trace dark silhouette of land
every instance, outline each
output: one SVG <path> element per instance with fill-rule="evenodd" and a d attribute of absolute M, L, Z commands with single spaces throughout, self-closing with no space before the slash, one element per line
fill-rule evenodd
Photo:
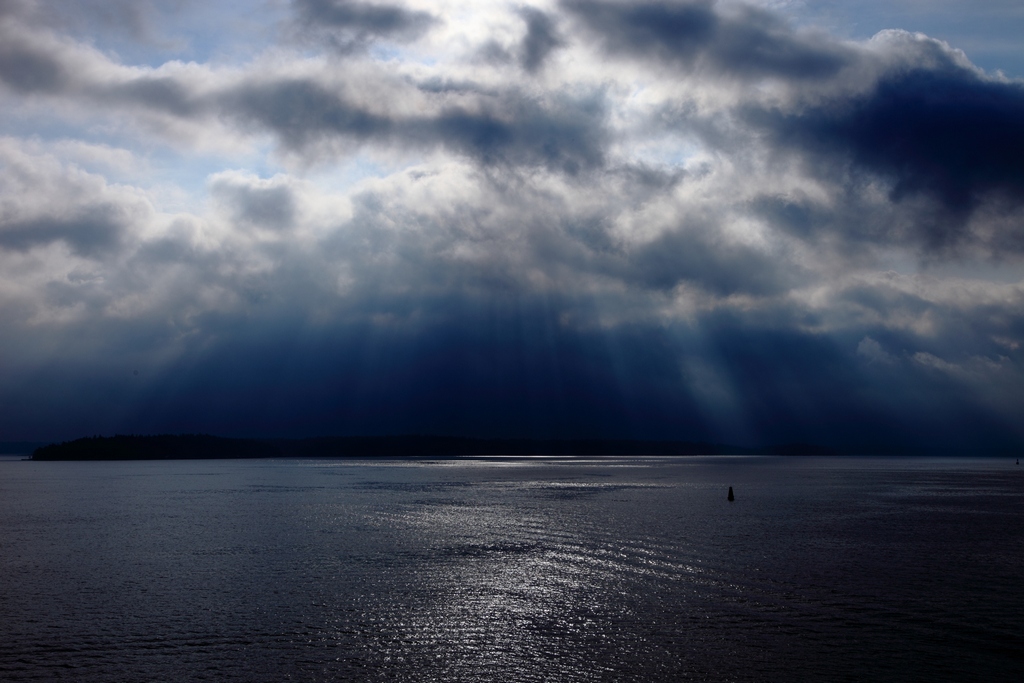
<path fill-rule="evenodd" d="M 32 460 L 159 460 L 182 459 L 250 458 L 260 458 L 282 456 L 281 452 L 273 443 L 259 440 L 226 438 L 207 435 L 118 435 L 111 437 L 94 436 L 37 448 L 32 455 Z"/>
<path fill-rule="evenodd" d="M 32 460 L 138 460 L 353 457 L 585 456 L 686 456 L 709 455 L 776 455 L 793 456 L 878 455 L 1017 456 L 1021 450 L 1005 448 L 943 449 L 916 447 L 835 448 L 805 443 L 779 444 L 755 448 L 716 443 L 666 440 L 481 438 L 424 435 L 325 437 L 289 439 L 264 438 L 258 439 L 230 438 L 201 434 L 164 435 L 118 435 L 110 437 L 94 436 L 35 448 Z"/>
<path fill-rule="evenodd" d="M 118 435 L 111 437 L 94 436 L 36 448 L 32 460 L 149 460 L 295 457 L 376 457 L 412 456 L 445 457 L 470 456 L 594 456 L 639 455 L 665 456 L 770 454 L 781 455 L 836 455 L 832 449 L 804 444 L 793 444 L 757 449 L 702 442 L 613 439 L 492 439 L 416 435 L 394 436 L 330 437 L 298 439 L 245 439 L 196 434 L 179 435 Z"/>

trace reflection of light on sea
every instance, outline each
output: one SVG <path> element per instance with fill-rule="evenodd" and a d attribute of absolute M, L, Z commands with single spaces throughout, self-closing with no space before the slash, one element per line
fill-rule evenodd
<path fill-rule="evenodd" d="M 681 653 L 664 650 L 697 622 L 706 625 L 707 606 L 724 592 L 740 592 L 707 554 L 703 517 L 676 517 L 683 509 L 690 513 L 688 483 L 663 478 L 664 459 L 542 458 L 492 458 L 309 463 L 329 477 L 344 475 L 345 507 L 353 515 L 341 528 L 361 527 L 356 553 L 340 560 L 337 568 L 357 574 L 360 581 L 334 597 L 333 628 L 317 637 L 394 680 L 595 680 L 646 669 L 652 657 L 679 670 Z M 689 647 L 705 649 L 724 621 L 707 630 Z M 339 511 L 334 502 L 322 511 L 333 517 Z M 663 523 L 671 518 L 685 519 L 681 526 Z"/>
<path fill-rule="evenodd" d="M 598 586 L 588 565 L 577 562 L 576 555 L 554 549 L 565 544 L 565 534 L 547 532 L 542 519 L 528 516 L 509 518 L 507 510 L 488 510 L 483 516 L 479 508 L 446 509 L 444 521 L 455 527 L 478 529 L 489 541 L 451 546 L 444 549 L 450 560 L 442 564 L 431 579 L 438 587 L 435 604 L 422 615 L 418 638 L 442 645 L 448 665 L 467 674 L 483 675 L 501 671 L 522 681 L 539 675 L 535 660 L 560 655 L 559 641 L 566 637 L 580 637 L 584 630 L 593 630 L 596 625 L 583 609 Z M 581 670 L 582 662 L 563 661 L 562 665 Z"/>
<path fill-rule="evenodd" d="M 422 602 L 398 617 L 400 624 L 392 623 L 385 658 L 391 661 L 421 661 L 428 655 L 438 677 L 531 680 L 550 679 L 554 670 L 570 675 L 574 681 L 600 677 L 605 670 L 598 653 L 617 649 L 615 623 L 643 620 L 626 602 L 613 608 L 609 596 L 629 595 L 643 579 L 696 580 L 703 570 L 694 563 L 682 564 L 655 538 L 645 536 L 625 541 L 596 523 L 571 499 L 560 505 L 559 498 L 616 490 L 606 484 L 581 482 L 521 481 L 514 485 L 521 496 L 522 507 L 487 503 L 486 488 L 508 501 L 509 485 L 491 481 L 466 500 L 433 501 L 392 510 L 377 521 L 387 527 L 403 526 L 410 532 L 412 560 L 418 564 L 418 580 L 429 586 Z M 538 495 L 549 504 L 537 505 Z"/>
<path fill-rule="evenodd" d="M 966 459 L 795 459 L 685 458 L 633 471 L 557 464 L 544 470 L 511 467 L 283 461 L 175 461 L 8 468 L 18 482 L 0 496 L 0 528 L 7 543 L 32 562 L 10 562 L 0 577 L 8 635 L 0 644 L 0 679 L 22 680 L 29 661 L 43 680 L 107 681 L 118 670 L 131 680 L 526 681 L 832 680 L 836 671 L 853 671 L 866 680 L 1018 680 L 1021 622 L 1017 592 L 1022 534 L 1019 478 L 1001 462 Z M 736 505 L 724 501 L 724 481 L 742 484 Z"/>

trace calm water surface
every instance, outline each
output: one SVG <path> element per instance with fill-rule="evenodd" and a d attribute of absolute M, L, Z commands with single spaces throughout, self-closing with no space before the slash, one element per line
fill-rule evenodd
<path fill-rule="evenodd" d="M 1009 460 L 717 457 L 699 458 L 408 460 L 279 460 L 82 463 L 0 461 L 0 680 L 139 681 L 179 680 L 296 681 L 761 681 L 765 680 L 1024 681 L 1024 469 Z M 737 501 L 725 501 L 731 484 Z"/>

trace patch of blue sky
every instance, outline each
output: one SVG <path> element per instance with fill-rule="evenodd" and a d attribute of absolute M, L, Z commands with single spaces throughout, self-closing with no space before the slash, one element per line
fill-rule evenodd
<path fill-rule="evenodd" d="M 377 62 L 388 62 L 406 65 L 413 64 L 424 66 L 435 66 L 440 62 L 434 54 L 383 41 L 372 44 L 367 51 L 368 56 Z"/>
<path fill-rule="evenodd" d="M 208 183 L 211 176 L 229 170 L 242 169 L 261 178 L 270 178 L 284 171 L 279 167 L 268 163 L 254 155 L 245 158 L 198 155 L 190 155 L 186 157 L 177 157 L 172 153 L 158 153 L 147 159 L 151 183 L 173 189 L 177 191 L 166 196 L 178 199 L 173 205 L 160 205 L 159 209 L 170 212 L 194 210 L 195 206 L 208 195 Z"/>
<path fill-rule="evenodd" d="M 179 2 L 142 4 L 137 11 L 138 21 L 130 26 L 87 11 L 87 6 L 80 8 L 81 17 L 72 19 L 69 34 L 87 42 L 126 65 L 157 67 L 173 59 L 187 62 L 233 64 L 247 62 L 281 37 L 282 25 L 288 14 L 287 4 L 282 2 L 251 2 L 240 0 L 227 0 L 213 3 Z"/>
<path fill-rule="evenodd" d="M 349 158 L 332 164 L 315 167 L 305 171 L 301 175 L 319 188 L 325 194 L 340 195 L 352 193 L 362 182 L 373 179 L 383 179 L 413 168 L 427 160 L 420 158 L 403 158 L 399 160 L 386 161 L 380 157 L 358 153 Z"/>
<path fill-rule="evenodd" d="M 65 116 L 45 106 L 18 106 L 6 103 L 5 98 L 0 98 L 0 107 L 3 111 L 3 115 L 0 119 L 0 135 L 23 139 L 56 140 L 72 137 L 95 143 L 111 144 L 108 136 L 69 125 Z"/>
<path fill-rule="evenodd" d="M 408 51 L 402 49 L 394 45 L 384 44 L 379 43 L 374 45 L 369 49 L 369 53 L 372 58 L 379 61 L 391 61 L 406 62 L 409 56 Z"/>
<path fill-rule="evenodd" d="M 705 150 L 695 141 L 676 137 L 654 139 L 641 142 L 633 142 L 629 143 L 628 157 L 639 162 L 657 166 L 682 169 L 695 159 L 700 158 Z"/>
<path fill-rule="evenodd" d="M 137 132 L 126 132 L 119 127 L 93 123 L 80 126 L 69 125 L 60 115 L 48 116 L 40 112 L 13 108 L 0 126 L 0 136 L 22 140 L 36 154 L 55 154 L 87 172 L 101 174 L 107 181 L 131 185 L 142 189 L 173 186 L 184 196 L 193 199 L 204 195 L 207 176 L 226 169 L 245 167 L 265 178 L 283 170 L 266 149 L 254 148 L 246 153 L 229 155 L 178 148 L 173 145 L 157 141 L 141 142 Z M 106 159 L 118 159 L 120 163 L 107 163 Z M 166 210 L 175 210 L 168 207 L 159 207 Z"/>
<path fill-rule="evenodd" d="M 796 25 L 821 27 L 836 36 L 859 40 L 867 39 L 884 29 L 898 29 L 922 33 L 949 43 L 952 47 L 963 50 L 973 63 L 989 72 L 1000 71 L 1012 78 L 1024 78 L 1024 4 L 1019 0 L 864 0 L 854 3 L 843 0 L 801 0 L 790 2 L 764 0 L 760 3 L 784 11 Z"/>

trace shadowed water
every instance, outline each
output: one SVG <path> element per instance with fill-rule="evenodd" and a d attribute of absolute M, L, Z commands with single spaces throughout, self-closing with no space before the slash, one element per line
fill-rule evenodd
<path fill-rule="evenodd" d="M 270 460 L 89 463 L 0 461 L 0 680 L 470 681 L 887 680 L 1024 680 L 1024 472 L 1010 460 L 719 457 L 715 458 L 490 459 L 439 461 Z"/>

